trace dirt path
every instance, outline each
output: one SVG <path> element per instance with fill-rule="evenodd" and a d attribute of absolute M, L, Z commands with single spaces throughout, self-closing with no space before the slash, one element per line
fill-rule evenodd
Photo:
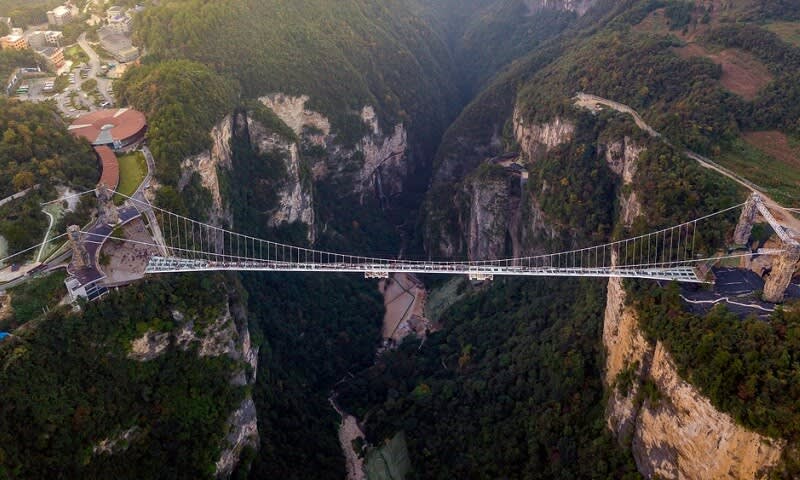
<path fill-rule="evenodd" d="M 347 474 L 346 480 L 366 480 L 366 476 L 364 468 L 364 459 L 359 456 L 353 447 L 353 441 L 359 438 L 363 438 L 364 434 L 358 424 L 357 419 L 353 416 L 342 410 L 336 402 L 334 393 L 329 398 L 329 402 L 336 411 L 342 418 L 338 433 L 339 441 L 345 457 Z"/>
<path fill-rule="evenodd" d="M 755 184 L 711 160 L 690 150 L 685 150 L 685 155 L 694 160 L 704 168 L 711 169 L 735 182 L 748 190 L 759 194 L 778 222 L 784 226 L 792 237 L 800 239 L 800 220 L 790 214 L 786 207 L 782 206 L 764 193 L 762 188 Z M 579 107 L 596 110 L 602 105 L 622 113 L 631 115 L 637 125 L 654 137 L 662 138 L 660 134 L 647 124 L 637 112 L 627 105 L 590 94 L 578 93 L 575 98 L 575 105 Z"/>

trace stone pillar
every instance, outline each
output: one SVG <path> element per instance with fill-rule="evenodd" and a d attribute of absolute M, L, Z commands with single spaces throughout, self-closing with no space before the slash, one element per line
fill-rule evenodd
<path fill-rule="evenodd" d="M 744 245 L 748 243 L 754 223 L 757 208 L 756 203 L 759 199 L 757 194 L 752 194 L 744 206 L 734 233 L 734 243 L 738 245 Z"/>
<path fill-rule="evenodd" d="M 785 291 L 789 285 L 794 274 L 798 261 L 800 261 L 800 246 L 796 245 L 787 245 L 787 250 L 775 259 L 770 273 L 766 279 L 763 295 L 763 299 L 768 302 L 777 303 L 783 300 Z"/>
<path fill-rule="evenodd" d="M 72 225 L 67 228 L 69 242 L 72 249 L 72 265 L 77 269 L 85 268 L 89 266 L 89 257 L 82 240 L 82 234 L 78 225 Z"/>
<path fill-rule="evenodd" d="M 99 217 L 101 221 L 109 225 L 115 225 L 119 223 L 119 216 L 117 208 L 114 204 L 113 199 L 113 192 L 103 183 L 99 183 L 95 191 L 98 202 Z"/>

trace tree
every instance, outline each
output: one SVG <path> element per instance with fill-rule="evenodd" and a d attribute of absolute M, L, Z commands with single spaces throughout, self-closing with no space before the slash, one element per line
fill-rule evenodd
<path fill-rule="evenodd" d="M 35 183 L 35 178 L 32 172 L 26 171 L 22 171 L 15 175 L 12 182 L 13 186 L 16 191 L 20 191 L 32 187 Z"/>

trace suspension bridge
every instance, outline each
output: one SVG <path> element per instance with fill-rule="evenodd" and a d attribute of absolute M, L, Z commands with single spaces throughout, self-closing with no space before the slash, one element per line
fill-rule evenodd
<path fill-rule="evenodd" d="M 487 280 L 496 276 L 579 277 L 616 277 L 700 283 L 709 281 L 696 266 L 729 258 L 748 256 L 753 253 L 715 254 L 697 243 L 702 241 L 703 229 L 719 228 L 718 221 L 727 217 L 728 221 L 742 210 L 741 217 L 749 218 L 751 228 L 755 209 L 765 209 L 757 195 L 748 201 L 684 223 L 649 233 L 600 245 L 541 255 L 478 261 L 454 261 L 408 260 L 343 254 L 271 241 L 235 232 L 189 218 L 154 206 L 142 198 L 125 197 L 127 208 L 134 207 L 145 218 L 151 241 L 136 240 L 109 234 L 107 227 L 100 232 L 90 229 L 80 231 L 80 240 L 97 252 L 107 240 L 130 243 L 148 247 L 151 253 L 143 274 L 162 274 L 184 272 L 225 271 L 327 272 L 362 273 L 368 278 L 386 278 L 391 273 L 463 274 L 474 280 Z M 766 210 L 781 238 L 791 238 Z M 760 253 L 774 255 L 782 253 L 780 248 Z"/>
<path fill-rule="evenodd" d="M 96 282 L 104 277 L 98 259 L 104 246 L 110 241 L 137 246 L 147 252 L 141 276 L 185 272 L 228 271 L 322 272 L 362 273 L 368 278 L 387 278 L 391 273 L 464 274 L 474 281 L 489 280 L 497 276 L 560 277 L 607 277 L 634 278 L 692 283 L 710 283 L 705 267 L 723 260 L 762 255 L 780 256 L 800 249 L 794 238 L 771 213 L 758 194 L 754 194 L 744 203 L 726 208 L 695 219 L 649 233 L 594 246 L 538 255 L 478 261 L 439 261 L 373 257 L 331 252 L 262 239 L 218 227 L 152 205 L 140 193 L 130 197 L 101 187 L 97 188 L 100 215 L 97 221 L 85 228 L 71 227 L 70 231 L 46 241 L 57 241 L 66 235 L 72 247 L 71 273 L 84 284 Z M 717 232 L 715 238 L 726 238 L 718 231 L 738 221 L 733 243 L 747 243 L 757 212 L 770 224 L 782 242 L 782 247 L 752 251 L 721 252 L 708 244 L 709 232 Z M 146 237 L 128 238 L 118 226 L 140 218 L 147 233 Z M 117 208 L 112 200 L 115 195 L 124 199 L 124 204 Z M 41 244 L 27 250 L 38 249 Z"/>

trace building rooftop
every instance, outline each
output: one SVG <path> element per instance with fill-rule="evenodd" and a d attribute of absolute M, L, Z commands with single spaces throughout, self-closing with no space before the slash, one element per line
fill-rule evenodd
<path fill-rule="evenodd" d="M 59 15 L 71 14 L 71 10 L 67 7 L 63 5 L 60 5 L 51 10 L 54 14 Z"/>
<path fill-rule="evenodd" d="M 73 134 L 85 138 L 95 145 L 106 145 L 111 144 L 115 141 L 123 141 L 139 133 L 146 125 L 145 115 L 133 109 L 108 109 L 92 112 L 77 118 L 69 128 Z"/>
<path fill-rule="evenodd" d="M 119 165 L 117 157 L 111 149 L 105 146 L 98 146 L 94 148 L 98 156 L 102 166 L 102 174 L 98 183 L 103 183 L 111 189 L 115 191 L 119 183 Z"/>

